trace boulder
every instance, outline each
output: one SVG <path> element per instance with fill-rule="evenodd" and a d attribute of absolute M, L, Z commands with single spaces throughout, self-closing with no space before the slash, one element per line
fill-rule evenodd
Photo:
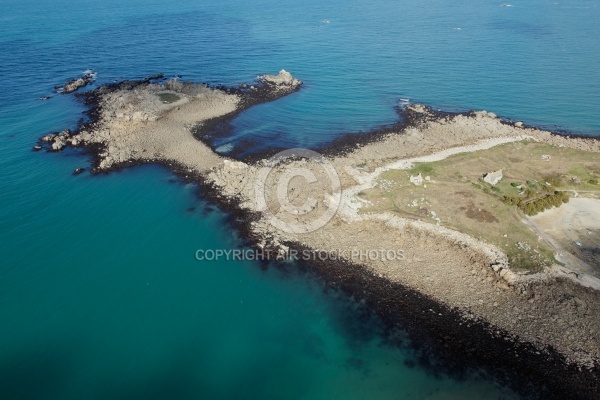
<path fill-rule="evenodd" d="M 415 185 L 419 186 L 423 184 L 423 178 L 421 173 L 417 174 L 419 175 L 410 176 L 410 182 L 414 184 Z"/>
<path fill-rule="evenodd" d="M 59 151 L 66 147 L 67 143 L 65 139 L 61 136 L 57 136 L 52 144 L 52 150 L 57 151 Z"/>
<path fill-rule="evenodd" d="M 283 69 L 276 75 L 265 75 L 260 77 L 260 80 L 265 83 L 277 86 L 287 86 L 292 87 L 299 86 L 302 82 L 294 77 L 288 72 Z"/>
<path fill-rule="evenodd" d="M 82 131 L 78 136 L 78 137 L 81 142 L 85 142 L 90 140 L 91 139 L 91 135 L 90 133 L 86 131 Z"/>
<path fill-rule="evenodd" d="M 47 142 L 53 142 L 55 138 L 58 135 L 54 134 L 48 134 L 50 135 L 43 136 L 41 139 L 42 141 Z"/>
<path fill-rule="evenodd" d="M 78 78 L 78 79 L 70 81 L 65 84 L 63 88 L 63 93 L 70 93 L 75 91 L 81 87 L 85 86 L 87 84 L 85 80 L 82 78 Z"/>

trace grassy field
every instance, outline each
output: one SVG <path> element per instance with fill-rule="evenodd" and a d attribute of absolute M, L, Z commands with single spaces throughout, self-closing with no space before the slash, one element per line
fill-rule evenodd
<path fill-rule="evenodd" d="M 555 261 L 551 250 L 522 222 L 523 213 L 515 204 L 508 204 L 504 197 L 511 197 L 523 202 L 530 202 L 560 191 L 574 190 L 592 195 L 600 193 L 600 187 L 597 182 L 600 177 L 600 154 L 558 147 L 528 141 L 524 141 L 497 146 L 488 150 L 459 154 L 438 162 L 416 164 L 412 170 L 391 170 L 383 173 L 379 178 L 375 188 L 361 193 L 361 197 L 371 202 L 371 207 L 363 208 L 363 212 L 382 211 L 392 211 L 404 217 L 440 224 L 466 233 L 502 248 L 507 254 L 514 268 L 535 271 Z M 482 180 L 483 174 L 501 169 L 504 178 L 494 187 Z M 419 173 L 425 178 L 422 186 L 416 186 L 409 181 L 409 176 Z"/>

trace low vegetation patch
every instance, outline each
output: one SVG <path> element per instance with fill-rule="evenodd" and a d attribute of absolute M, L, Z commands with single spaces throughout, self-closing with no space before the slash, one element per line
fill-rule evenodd
<path fill-rule="evenodd" d="M 168 104 L 176 102 L 180 100 L 180 96 L 177 95 L 173 93 L 159 93 L 158 96 L 160 101 L 164 104 Z"/>
<path fill-rule="evenodd" d="M 433 176 L 435 175 L 435 171 L 433 165 L 433 163 L 415 163 L 415 164 L 414 168 L 410 169 L 409 172 L 412 175 L 418 175 L 420 172 L 423 176 L 430 175 L 428 176 Z"/>
<path fill-rule="evenodd" d="M 557 187 L 561 186 L 563 184 L 563 180 L 561 175 L 557 174 L 551 174 L 553 175 L 548 175 L 544 177 L 544 182 L 548 183 L 552 186 Z"/>
<path fill-rule="evenodd" d="M 540 198 L 533 199 L 528 201 L 514 196 L 505 196 L 504 200 L 507 204 L 519 206 L 517 207 L 526 214 L 531 216 L 550 208 L 559 206 L 569 201 L 569 197 L 567 193 L 562 191 L 555 191 L 551 194 L 548 194 Z"/>
<path fill-rule="evenodd" d="M 536 272 L 542 270 L 544 266 L 549 266 L 556 262 L 555 258 L 548 249 L 532 248 L 528 243 L 518 242 L 511 245 L 505 250 L 511 266 L 517 266 L 522 269 L 528 270 L 532 272 Z"/>

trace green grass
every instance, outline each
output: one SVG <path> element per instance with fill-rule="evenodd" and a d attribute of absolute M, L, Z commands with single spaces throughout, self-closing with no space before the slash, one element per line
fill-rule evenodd
<path fill-rule="evenodd" d="M 415 163 L 415 167 L 407 171 L 412 175 L 417 175 L 420 173 L 424 176 L 428 175 L 431 176 L 435 176 L 435 170 L 432 163 Z"/>
<path fill-rule="evenodd" d="M 564 177 L 559 174 L 555 173 L 555 174 L 544 176 L 544 181 L 551 184 L 552 186 L 556 187 L 560 187 L 563 183 L 563 178 Z"/>
<path fill-rule="evenodd" d="M 523 215 L 538 211 L 568 200 L 565 190 L 586 190 L 600 194 L 598 183 L 600 176 L 600 159 L 597 153 L 558 147 L 528 141 L 507 144 L 476 152 L 457 154 L 439 162 L 417 163 L 411 170 L 388 170 L 379 177 L 388 181 L 384 186 L 361 193 L 361 197 L 371 201 L 372 205 L 365 208 L 364 212 L 393 211 L 406 218 L 430 220 L 421 210 L 434 210 L 444 225 L 496 245 L 506 251 L 514 268 L 533 272 L 554 262 L 553 253 L 547 244 L 539 241 L 537 235 L 522 222 Z M 485 172 L 502 169 L 504 178 L 494 186 L 485 183 L 481 178 Z M 415 186 L 409 183 L 408 176 L 420 173 L 433 178 L 424 186 Z M 576 184 L 571 180 L 571 176 L 578 176 L 582 183 Z"/>
<path fill-rule="evenodd" d="M 500 194 L 510 196 L 518 196 L 521 190 L 517 187 L 521 185 L 519 184 L 521 183 L 509 182 L 505 180 L 502 180 L 495 186 L 500 189 Z"/>
<path fill-rule="evenodd" d="M 519 248 L 516 244 L 512 244 L 507 248 L 505 250 L 511 266 L 516 266 L 520 269 L 527 270 L 531 272 L 537 272 L 543 269 L 543 267 L 550 265 L 556 261 L 552 252 L 545 248 L 541 247 L 529 248 L 530 249 Z"/>

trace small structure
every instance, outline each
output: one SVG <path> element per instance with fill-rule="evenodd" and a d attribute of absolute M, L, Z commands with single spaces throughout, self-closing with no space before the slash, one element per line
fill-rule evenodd
<path fill-rule="evenodd" d="M 415 185 L 419 186 L 423 184 L 423 178 L 420 172 L 418 175 L 410 176 L 410 182 L 414 184 Z"/>
<path fill-rule="evenodd" d="M 498 171 L 487 173 L 483 176 L 483 180 L 488 183 L 492 185 L 496 185 L 503 177 L 502 170 L 498 170 Z"/>

